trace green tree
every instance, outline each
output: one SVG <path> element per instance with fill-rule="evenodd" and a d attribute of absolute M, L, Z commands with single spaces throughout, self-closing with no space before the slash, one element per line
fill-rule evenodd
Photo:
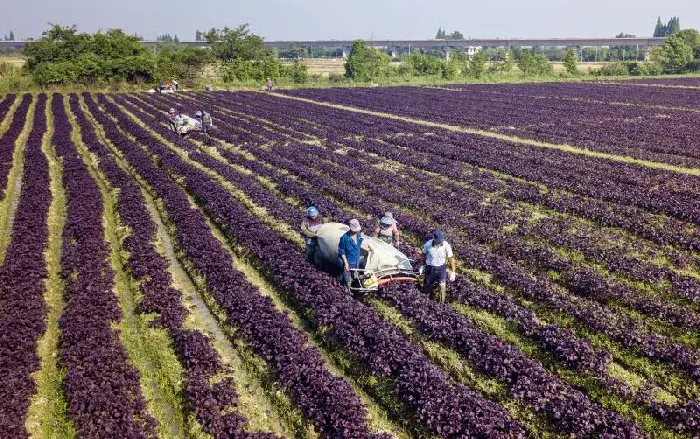
<path fill-rule="evenodd" d="M 151 54 L 141 42 L 139 37 L 125 34 L 121 29 L 113 29 L 103 33 L 99 31 L 90 38 L 86 51 L 94 53 L 101 57 L 108 59 L 116 59 L 134 56 L 143 56 Z"/>
<path fill-rule="evenodd" d="M 350 53 L 345 64 L 346 76 L 356 81 L 366 82 L 376 78 L 384 76 L 387 74 L 391 60 L 389 56 L 374 49 L 367 46 L 366 42 L 362 40 L 355 40 L 352 44 Z"/>
<path fill-rule="evenodd" d="M 563 61 L 563 64 L 567 72 L 572 75 L 577 75 L 578 73 L 577 62 L 576 55 L 573 49 L 569 49 L 567 52 L 565 57 Z"/>
<path fill-rule="evenodd" d="M 667 38 L 663 47 L 653 49 L 651 56 L 653 61 L 657 62 L 662 66 L 664 73 L 681 73 L 687 71 L 694 59 L 700 55 L 700 35 L 697 30 L 688 29 L 679 32 Z"/>
<path fill-rule="evenodd" d="M 84 50 L 89 43 L 91 37 L 86 34 L 78 34 L 76 26 L 65 27 L 58 25 L 53 25 L 50 29 L 42 33 L 42 38 L 29 45 L 25 45 L 22 49 L 22 53 L 27 57 L 26 65 L 30 72 L 40 63 L 45 62 L 60 62 L 67 61 L 76 57 Z"/>
<path fill-rule="evenodd" d="M 531 50 L 523 49 L 520 57 L 518 61 L 518 66 L 522 73 L 528 76 L 542 76 L 551 75 L 553 72 L 553 65 L 543 53 L 533 54 Z"/>
<path fill-rule="evenodd" d="M 301 84 L 306 84 L 309 80 L 308 66 L 298 60 L 295 60 L 289 69 L 290 73 L 289 75 L 294 83 Z"/>
<path fill-rule="evenodd" d="M 441 63 L 441 75 L 443 79 L 450 80 L 456 79 L 460 73 L 460 63 L 455 61 L 451 58 L 450 60 Z"/>
<path fill-rule="evenodd" d="M 472 77 L 476 78 L 480 78 L 483 74 L 485 70 L 486 60 L 486 56 L 484 50 L 478 50 L 471 58 L 469 65 L 469 73 Z"/>
<path fill-rule="evenodd" d="M 678 17 L 672 17 L 667 27 L 667 35 L 673 35 L 681 31 L 680 22 Z"/>
<path fill-rule="evenodd" d="M 683 42 L 692 48 L 694 52 L 694 58 L 700 58 L 700 32 L 694 29 L 685 29 L 673 35 L 683 40 Z"/>
<path fill-rule="evenodd" d="M 443 70 L 443 62 L 441 58 L 435 56 L 414 52 L 404 57 L 403 61 L 406 66 L 408 73 L 412 76 L 429 76 L 441 74 Z"/>
<path fill-rule="evenodd" d="M 653 37 L 665 37 L 666 35 L 666 29 L 664 25 L 661 20 L 660 15 L 657 19 L 657 21 L 656 26 L 653 35 Z"/>
<path fill-rule="evenodd" d="M 194 78 L 201 75 L 205 67 L 214 61 L 210 51 L 204 48 L 187 46 L 178 46 L 173 44 L 158 46 L 156 61 L 156 79 L 161 81 L 176 78 Z"/>
<path fill-rule="evenodd" d="M 26 66 L 36 82 L 43 84 L 82 82 L 113 81 L 147 81 L 153 77 L 155 65 L 153 57 L 141 43 L 139 37 L 127 35 L 122 30 L 110 30 L 103 33 L 99 32 L 93 35 L 83 33 L 79 34 L 75 26 L 67 27 L 53 24 L 50 29 L 44 32 L 42 38 L 32 44 L 23 47 L 22 52 L 27 58 Z"/>
<path fill-rule="evenodd" d="M 220 29 L 211 29 L 205 37 L 211 48 L 212 55 L 221 62 L 220 69 L 224 81 L 247 81 L 251 80 L 260 81 L 268 77 L 275 79 L 289 75 L 288 71 L 276 57 L 273 50 L 265 46 L 262 38 L 250 32 L 248 24 L 243 24 L 234 29 L 227 27 Z"/>
<path fill-rule="evenodd" d="M 515 65 L 515 55 L 512 47 L 508 47 L 505 53 L 505 57 L 502 64 L 502 70 L 505 72 L 511 72 L 513 69 Z"/>
<path fill-rule="evenodd" d="M 665 37 L 673 35 L 681 31 L 680 22 L 679 17 L 674 16 L 670 19 L 668 23 L 664 25 L 660 17 L 657 18 L 657 22 L 654 33 L 653 37 Z"/>
<path fill-rule="evenodd" d="M 205 36 L 206 41 L 210 44 L 212 53 L 215 57 L 224 62 L 236 60 L 255 61 L 259 61 L 265 58 L 273 55 L 272 50 L 264 46 L 264 40 L 260 37 L 250 32 L 248 24 L 243 24 L 234 29 L 225 26 L 222 30 L 212 28 Z"/>

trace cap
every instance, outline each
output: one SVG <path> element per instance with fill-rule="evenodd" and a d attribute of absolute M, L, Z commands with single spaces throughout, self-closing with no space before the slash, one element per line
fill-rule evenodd
<path fill-rule="evenodd" d="M 199 118 L 202 117 L 202 112 L 200 111 L 196 111 L 195 116 L 195 117 Z"/>
<path fill-rule="evenodd" d="M 318 209 L 314 206 L 309 206 L 307 210 L 307 215 L 312 218 L 317 216 L 319 214 Z"/>
<path fill-rule="evenodd" d="M 361 231 L 361 227 L 359 222 L 357 219 L 353 219 L 349 221 L 350 230 L 354 232 L 358 232 Z"/>
<path fill-rule="evenodd" d="M 433 243 L 436 244 L 441 244 L 443 243 L 445 239 L 444 234 L 442 231 L 435 231 L 433 235 Z"/>

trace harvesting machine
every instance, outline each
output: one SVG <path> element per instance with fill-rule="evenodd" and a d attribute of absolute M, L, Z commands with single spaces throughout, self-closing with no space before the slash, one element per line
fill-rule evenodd
<path fill-rule="evenodd" d="M 394 282 L 418 282 L 419 275 L 413 268 L 412 261 L 396 248 L 376 238 L 364 236 L 364 242 L 369 244 L 373 248 L 371 252 L 362 251 L 359 268 L 351 270 L 352 280 L 349 290 L 353 293 L 363 293 L 375 291 L 381 286 Z M 341 237 L 350 229 L 347 225 L 339 223 L 326 223 L 317 231 L 317 239 L 318 243 L 314 256 L 316 266 L 331 273 L 336 273 L 342 271 L 342 263 L 338 255 L 338 247 Z"/>

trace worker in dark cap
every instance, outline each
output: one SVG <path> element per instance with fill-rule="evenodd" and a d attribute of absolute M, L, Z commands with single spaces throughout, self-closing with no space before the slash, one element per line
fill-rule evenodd
<path fill-rule="evenodd" d="M 439 284 L 440 294 L 440 302 L 444 304 L 446 297 L 446 284 L 448 277 L 450 282 L 454 282 L 456 277 L 456 270 L 455 261 L 452 249 L 450 245 L 445 239 L 443 231 L 435 231 L 432 239 L 426 242 L 422 249 L 421 260 L 422 266 L 419 270 L 425 274 L 423 290 L 424 294 L 429 295 L 435 284 Z M 449 271 L 447 268 L 448 261 L 450 266 Z"/>

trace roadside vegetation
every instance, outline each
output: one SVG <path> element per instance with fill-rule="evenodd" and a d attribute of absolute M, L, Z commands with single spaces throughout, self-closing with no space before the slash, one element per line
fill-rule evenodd
<path fill-rule="evenodd" d="M 444 48 L 416 49 L 402 53 L 375 47 L 362 40 L 355 40 L 347 54 L 339 48 L 318 48 L 292 47 L 273 49 L 265 46 L 263 38 L 251 32 L 248 24 L 196 33 L 196 40 L 209 43 L 210 49 L 181 44 L 178 36 L 160 35 L 155 46 L 147 47 L 141 43 L 141 38 L 116 29 L 91 34 L 79 32 L 76 26 L 51 25 L 39 40 L 25 46 L 18 56 L 0 58 L 0 93 L 40 90 L 79 91 L 122 91 L 145 90 L 176 79 L 182 88 L 199 89 L 211 84 L 214 88 L 260 89 L 269 77 L 278 88 L 384 85 L 438 85 L 456 83 L 536 82 L 543 81 L 578 81 L 603 77 L 630 77 L 700 73 L 700 33 L 693 29 L 680 30 L 678 19 L 674 17 L 666 26 L 659 20 L 654 34 L 667 37 L 666 45 L 650 49 L 618 47 L 589 48 L 531 47 L 450 49 L 447 53 Z M 335 60 L 344 67 L 335 72 L 312 71 L 309 67 L 319 57 Z M 464 38 L 458 31 L 448 34 L 440 28 L 436 37 L 448 41 Z M 634 37 L 620 32 L 616 38 Z M 557 69 L 554 63 L 562 63 Z"/>

